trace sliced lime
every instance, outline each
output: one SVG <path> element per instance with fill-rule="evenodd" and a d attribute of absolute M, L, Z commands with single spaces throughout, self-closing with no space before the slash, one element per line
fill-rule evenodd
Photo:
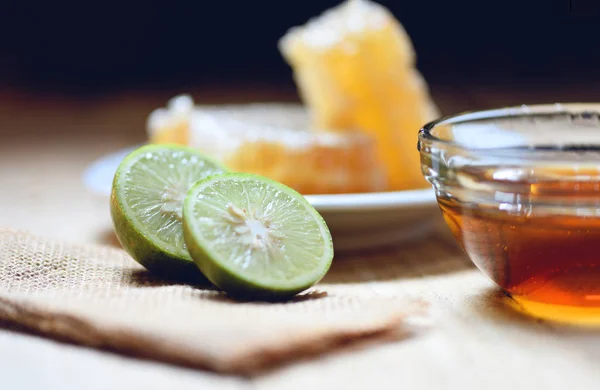
<path fill-rule="evenodd" d="M 119 166 L 114 178 L 110 204 L 112 217 L 116 234 L 123 247 L 134 259 L 151 271 L 166 275 L 184 277 L 199 273 L 188 252 L 184 241 L 182 229 L 182 209 L 183 201 L 190 187 L 196 182 L 212 174 L 222 173 L 226 170 L 216 162 L 206 157 L 194 149 L 171 145 L 148 145 L 137 149 L 128 155 Z"/>
<path fill-rule="evenodd" d="M 261 176 L 234 173 L 209 177 L 194 185 L 184 201 L 184 237 L 191 255 L 200 269 L 212 283 L 234 296 L 253 298 L 285 298 L 304 290 L 319 281 L 329 269 L 333 256 L 333 248 L 331 236 L 327 226 L 320 214 L 297 192 L 281 184 Z"/>

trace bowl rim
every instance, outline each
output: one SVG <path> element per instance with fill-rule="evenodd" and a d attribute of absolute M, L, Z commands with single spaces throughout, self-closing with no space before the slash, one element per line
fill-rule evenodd
<path fill-rule="evenodd" d="M 514 156 L 523 157 L 522 152 L 515 153 L 518 149 L 514 147 L 496 147 L 484 148 L 470 147 L 451 140 L 440 138 L 432 134 L 433 130 L 440 125 L 449 124 L 464 124 L 481 120 L 492 119 L 544 116 L 551 115 L 555 116 L 566 115 L 580 115 L 592 113 L 600 117 L 600 103 L 583 103 L 574 102 L 570 103 L 536 104 L 525 104 L 518 106 L 509 106 L 495 109 L 466 111 L 442 117 L 426 124 L 421 128 L 418 134 L 418 149 L 421 153 L 424 145 L 435 145 L 471 155 L 483 155 L 489 157 L 509 157 Z M 527 152 L 529 156 L 543 159 L 550 158 L 556 158 L 556 153 L 565 152 L 565 148 L 558 146 L 550 146 L 544 149 L 528 148 Z"/>

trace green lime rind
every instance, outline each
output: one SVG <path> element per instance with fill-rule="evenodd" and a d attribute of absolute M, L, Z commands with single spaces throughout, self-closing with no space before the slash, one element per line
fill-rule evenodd
<path fill-rule="evenodd" d="M 219 163 L 194 149 L 177 145 L 162 144 L 158 145 L 145 145 L 131 152 L 120 164 L 114 177 L 110 200 L 110 210 L 116 236 L 124 249 L 132 258 L 151 272 L 165 277 L 188 281 L 206 282 L 206 278 L 201 273 L 193 261 L 188 251 L 184 248 L 180 248 L 163 241 L 155 235 L 136 218 L 136 214 L 125 201 L 124 188 L 126 184 L 125 176 L 129 170 L 140 158 L 148 153 L 154 153 L 167 150 L 178 151 L 183 151 L 188 154 L 196 156 L 207 162 L 216 169 L 226 172 L 225 168 Z"/>
<path fill-rule="evenodd" d="M 185 241 L 192 258 L 204 275 L 215 285 L 233 297 L 245 299 L 253 299 L 276 300 L 287 299 L 309 288 L 320 281 L 324 277 L 331 265 L 334 253 L 332 240 L 330 232 L 323 218 L 300 193 L 282 184 L 267 178 L 257 175 L 241 173 L 226 173 L 220 175 L 208 177 L 196 183 L 190 190 L 184 202 L 183 213 L 183 229 Z M 242 179 L 255 180 L 264 185 L 271 186 L 293 198 L 303 206 L 303 210 L 311 216 L 319 226 L 323 239 L 323 257 L 319 259 L 318 266 L 312 272 L 299 275 L 293 280 L 279 283 L 254 277 L 245 273 L 214 252 L 211 248 L 211 242 L 205 239 L 200 231 L 200 222 L 196 216 L 194 211 L 197 195 L 199 190 L 217 181 L 235 180 Z"/>

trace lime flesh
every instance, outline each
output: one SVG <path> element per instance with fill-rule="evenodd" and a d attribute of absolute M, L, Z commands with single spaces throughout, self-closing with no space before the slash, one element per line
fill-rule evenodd
<path fill-rule="evenodd" d="M 193 149 L 174 145 L 148 145 L 137 149 L 127 156 L 119 166 L 114 178 L 110 206 L 116 235 L 124 248 L 135 260 L 151 271 L 161 275 L 182 278 L 197 278 L 200 273 L 188 253 L 183 236 L 182 225 L 182 208 L 184 199 L 190 187 L 196 182 L 210 175 L 222 173 L 226 170 L 215 162 Z"/>
<path fill-rule="evenodd" d="M 213 176 L 196 183 L 191 189 L 184 203 L 184 235 L 190 254 L 202 272 L 212 283 L 234 296 L 249 298 L 286 298 L 306 289 L 318 282 L 329 269 L 333 256 L 332 239 L 326 223 L 317 211 L 297 192 L 279 183 L 260 176 L 236 173 Z"/>

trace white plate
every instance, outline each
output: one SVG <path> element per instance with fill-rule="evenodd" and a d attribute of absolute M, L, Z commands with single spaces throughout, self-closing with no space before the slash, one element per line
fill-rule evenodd
<path fill-rule="evenodd" d="M 336 251 L 367 249 L 397 244 L 425 236 L 433 230 L 440 221 L 440 214 L 433 191 L 428 189 L 406 191 L 354 194 L 318 195 L 306 195 L 307 200 L 319 211 L 326 221 L 332 233 Z M 126 155 L 136 147 L 132 147 L 109 154 L 93 162 L 84 172 L 83 179 L 85 186 L 94 193 L 108 197 L 111 190 L 112 180 L 117 167 Z"/>

